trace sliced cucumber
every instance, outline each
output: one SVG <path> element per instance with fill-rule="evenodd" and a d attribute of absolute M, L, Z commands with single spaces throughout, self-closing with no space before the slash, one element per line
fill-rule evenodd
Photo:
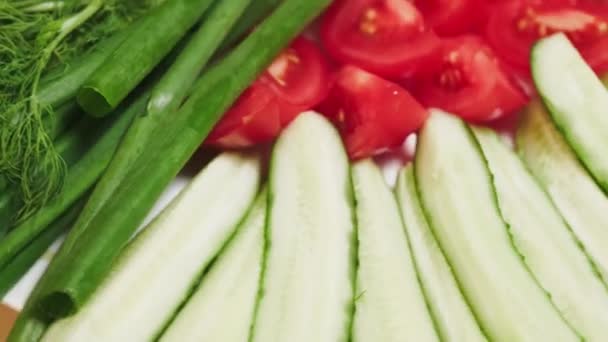
<path fill-rule="evenodd" d="M 286 129 L 277 142 L 273 152 L 270 175 L 269 212 L 267 231 L 268 242 L 262 285 L 262 291 L 253 331 L 252 342 L 335 342 L 348 340 L 354 293 L 353 289 L 355 258 L 352 190 L 350 180 L 348 160 L 339 135 L 329 122 L 320 115 L 311 112 L 302 114 Z"/>
<path fill-rule="evenodd" d="M 354 165 L 352 171 L 355 191 L 358 245 L 358 258 L 359 262 L 356 287 L 358 294 L 353 325 L 353 334 L 352 338 L 353 342 L 380 341 L 390 342 L 395 341 L 439 341 L 418 280 L 396 201 L 377 166 L 370 159 Z"/>
<path fill-rule="evenodd" d="M 517 144 L 519 153 L 528 168 L 550 196 L 555 205 L 591 258 L 596 264 L 606 284 L 608 279 L 608 210 L 608 199 L 577 159 L 575 155 L 555 127 L 543 106 L 538 102 L 532 102 L 523 114 L 517 133 Z"/>
<path fill-rule="evenodd" d="M 241 226 L 233 239 L 214 263 L 209 273 L 205 275 L 200 286 L 188 301 L 185 307 L 180 312 L 160 340 L 165 342 L 210 341 L 233 342 L 243 342 L 248 340 L 255 307 L 261 270 L 264 245 L 264 231 L 267 195 L 264 191 L 258 198 L 247 218 Z"/>
<path fill-rule="evenodd" d="M 445 257 L 433 235 L 424 215 L 418 198 L 412 165 L 404 167 L 398 179 L 396 191 L 397 200 L 400 206 L 406 230 L 412 250 L 416 267 L 421 284 L 442 341 L 451 342 L 481 342 L 486 340 L 472 312 L 461 293 L 452 271 Z"/>
<path fill-rule="evenodd" d="M 134 241 L 121 256 L 112 273 L 90 301 L 74 316 L 59 321 L 52 325 L 42 340 L 63 342 L 126 341 L 147 341 L 153 339 L 168 322 L 184 301 L 207 265 L 217 254 L 233 233 L 256 195 L 261 174 L 259 157 L 227 153 L 218 157 L 199 174 L 192 182 Z"/>
<path fill-rule="evenodd" d="M 564 34 L 557 34 L 542 40 L 533 47 L 531 63 L 533 75 L 537 89 L 549 111 L 553 120 L 577 155 L 605 192 L 608 192 L 608 159 L 605 154 L 608 149 L 608 92 L 603 84 Z"/>
<path fill-rule="evenodd" d="M 506 226 L 501 217 L 497 207 L 489 172 L 474 138 L 464 123 L 456 117 L 434 110 L 420 134 L 415 163 L 415 174 L 421 202 L 434 233 L 452 268 L 465 296 L 488 339 L 498 341 L 576 341 L 580 339 L 560 316 L 547 295 L 535 281 L 511 243 Z"/>
<path fill-rule="evenodd" d="M 565 319 L 584 339 L 591 341 L 600 341 L 606 337 L 606 328 L 608 324 L 608 292 L 587 256 L 580 248 L 578 242 L 548 197 L 528 172 L 522 162 L 513 151 L 501 142 L 495 132 L 486 128 L 474 128 L 473 131 L 487 162 L 492 178 L 501 214 L 509 226 L 509 230 L 513 243 L 539 284 L 549 293 L 552 301 Z"/>

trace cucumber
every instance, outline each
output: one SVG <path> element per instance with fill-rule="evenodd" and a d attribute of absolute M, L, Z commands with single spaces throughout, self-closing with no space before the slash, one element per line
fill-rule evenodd
<path fill-rule="evenodd" d="M 425 297 L 428 303 L 442 341 L 451 342 L 482 342 L 486 340 L 468 304 L 460 291 L 451 269 L 443 253 L 434 237 L 420 206 L 414 176 L 413 166 L 409 164 L 401 172 L 397 181 L 396 194 L 401 211 L 407 235 L 409 239 L 415 263 Z"/>
<path fill-rule="evenodd" d="M 495 341 L 578 341 L 579 337 L 565 322 L 553 305 L 548 296 L 535 281 L 511 243 L 506 226 L 499 213 L 489 171 L 472 134 L 460 119 L 434 109 L 419 137 L 415 162 L 415 175 L 421 202 L 433 231 L 452 268 L 465 296 L 488 339 Z"/>
<path fill-rule="evenodd" d="M 515 152 L 502 143 L 494 131 L 486 128 L 474 128 L 473 131 L 487 162 L 492 178 L 498 201 L 499 210 L 509 227 L 510 234 L 515 247 L 538 282 L 550 295 L 552 301 L 565 319 L 585 340 L 598 341 L 605 339 L 608 322 L 608 292 L 600 277 L 595 272 L 594 267 L 587 256 L 580 248 L 578 242 L 546 194 L 525 168 Z"/>
<path fill-rule="evenodd" d="M 160 339 L 165 342 L 210 341 L 233 342 L 247 342 L 252 322 L 257 297 L 264 247 L 264 232 L 267 196 L 264 191 L 258 198 L 247 218 L 241 226 L 233 239 L 218 258 L 207 275 L 203 278 L 202 283 Z"/>
<path fill-rule="evenodd" d="M 608 92 L 603 84 L 564 34 L 557 34 L 539 41 L 533 48 L 531 63 L 533 76 L 536 86 L 556 125 L 582 162 L 593 176 L 604 192 L 608 192 L 608 158 L 604 155 L 608 147 L 608 116 L 605 112 L 608 108 Z"/>
<path fill-rule="evenodd" d="M 358 243 L 358 266 L 356 287 L 358 294 L 353 325 L 353 342 L 378 341 L 439 341 L 418 280 L 396 201 L 377 166 L 370 160 L 365 160 L 353 165 L 352 174 L 355 193 Z"/>
<path fill-rule="evenodd" d="M 608 226 L 608 199 L 578 160 L 574 153 L 555 127 L 542 104 L 538 102 L 532 102 L 523 113 L 517 132 L 516 140 L 519 154 L 527 167 L 543 187 L 588 254 L 595 263 L 603 278 L 605 285 L 608 279 Z"/>
<path fill-rule="evenodd" d="M 269 186 L 269 214 L 267 226 L 267 247 L 260 299 L 251 338 L 252 342 L 336 342 L 348 340 L 354 299 L 354 277 L 356 257 L 352 191 L 348 159 L 338 133 L 326 119 L 316 113 L 308 112 L 300 115 L 290 124 L 279 138 L 274 148 L 270 169 Z"/>
<path fill-rule="evenodd" d="M 114 266 L 110 275 L 94 295 L 76 315 L 58 321 L 51 326 L 43 340 L 63 342 L 76 341 L 148 341 L 158 335 L 184 301 L 206 267 L 234 232 L 240 220 L 245 214 L 256 194 L 261 173 L 259 157 L 227 153 L 218 157 L 202 171 L 180 195 L 131 243 Z"/>

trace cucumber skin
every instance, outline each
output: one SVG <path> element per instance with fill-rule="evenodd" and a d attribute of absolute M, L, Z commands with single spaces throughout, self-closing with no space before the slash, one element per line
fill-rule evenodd
<path fill-rule="evenodd" d="M 581 248 L 593 259 L 596 271 L 602 279 L 604 284 L 608 286 L 608 255 L 604 246 L 608 244 L 608 235 L 603 227 L 608 227 L 608 199 L 578 159 L 552 121 L 549 114 L 540 102 L 534 101 L 528 105 L 520 121 L 516 137 L 518 154 L 538 182 L 545 190 L 569 226 L 582 244 Z M 559 177 L 553 170 L 564 172 L 566 176 Z M 552 150 L 546 151 L 542 146 L 549 146 Z M 587 202 L 592 203 L 587 205 L 580 205 Z M 543 141 L 542 145 L 537 142 Z"/>
<path fill-rule="evenodd" d="M 246 341 L 252 328 L 259 291 L 265 247 L 265 227 L 268 197 L 266 189 L 263 189 L 258 196 L 248 214 L 232 237 L 221 250 L 217 258 L 209 268 L 198 287 L 164 332 L 158 339 L 159 342 L 207 341 L 237 342 Z M 239 330 L 233 325 L 228 328 L 230 332 L 224 334 L 215 327 L 208 327 L 210 323 L 206 323 L 201 327 L 193 327 L 197 320 L 203 320 L 209 316 L 199 317 L 200 311 L 193 307 L 191 312 L 186 313 L 190 305 L 201 305 L 201 302 L 196 302 L 196 296 L 201 295 L 200 291 L 205 291 L 210 281 L 218 282 L 217 277 L 222 277 L 223 268 L 235 266 L 234 258 L 243 256 L 235 254 L 242 252 L 238 248 L 245 248 L 249 258 L 253 255 L 259 268 L 255 279 L 256 289 L 251 304 L 250 318 L 244 334 L 238 334 Z M 225 317 L 227 322 L 234 318 L 226 316 L 226 312 L 220 312 L 220 317 L 212 318 L 212 324 Z M 190 315 L 179 328 L 175 326 L 185 313 Z M 233 288 L 240 285 L 243 277 L 241 272 L 239 279 L 239 284 L 226 283 L 225 286 Z M 260 246 L 252 246 L 254 241 L 249 241 L 258 236 Z M 257 224 L 258 220 L 262 222 L 258 228 Z M 243 311 L 243 305 L 238 310 Z M 224 293 L 226 295 L 233 295 L 232 291 L 230 294 Z M 210 297 L 208 295 L 202 294 L 202 296 Z M 202 313 L 208 315 L 208 311 Z M 218 337 L 218 333 L 224 337 Z M 217 291 L 212 293 L 217 295 Z M 223 282 L 225 279 L 220 278 Z"/>
<path fill-rule="evenodd" d="M 344 308 L 347 318 L 344 329 L 344 337 L 338 340 L 342 342 L 352 341 L 352 329 L 354 318 L 356 295 L 356 268 L 358 264 L 358 258 L 357 251 L 358 247 L 357 226 L 356 218 L 354 210 L 356 200 L 353 189 L 353 182 L 350 168 L 347 169 L 348 176 L 347 179 L 345 198 L 349 205 L 351 213 L 350 219 L 353 229 L 350 237 L 349 266 L 349 271 L 350 285 L 353 290 L 351 295 L 352 299 Z M 256 310 L 249 340 L 249 342 L 257 342 L 256 337 L 256 327 L 259 320 L 261 303 L 268 292 L 265 285 L 265 281 L 268 271 L 268 260 L 269 252 L 272 246 L 271 229 L 271 214 L 273 205 L 276 201 L 276 196 L 274 191 L 275 185 L 273 181 L 273 176 L 276 172 L 277 159 L 275 156 L 275 152 L 282 137 L 281 135 L 273 148 L 273 154 L 270 160 L 268 183 L 268 200 L 265 233 L 265 246 L 258 298 L 256 305 Z M 335 138 L 342 144 L 340 135 L 334 130 Z M 311 112 L 299 114 L 301 115 L 318 115 Z M 347 161 L 348 157 L 344 149 L 343 157 Z M 289 125 L 293 125 L 294 121 Z"/>
<path fill-rule="evenodd" d="M 605 193 L 608 194 L 608 164 L 605 157 L 605 150 L 608 146 L 608 141 L 605 137 L 608 133 L 608 121 L 592 121 L 587 119 L 597 119 L 597 113 L 587 113 L 599 104 L 588 100 L 599 92 L 602 94 L 599 101 L 603 100 L 603 105 L 608 105 L 608 95 L 604 95 L 605 87 L 603 83 L 586 63 L 578 51 L 563 33 L 559 33 L 538 41 L 532 48 L 531 57 L 532 75 L 540 97 L 548 110 L 553 122 L 585 167 Z M 584 80 L 569 78 L 551 80 L 576 85 L 580 93 L 585 93 L 584 105 L 592 108 L 578 108 L 576 113 L 561 111 L 557 103 L 564 98 L 547 95 L 545 87 L 547 81 L 543 79 L 541 67 L 548 62 L 539 56 L 543 53 L 545 44 L 565 43 L 569 50 L 564 54 L 573 53 L 578 56 L 576 60 L 576 65 L 568 65 L 569 69 L 581 67 L 578 71 L 584 73 L 583 77 L 589 77 Z M 561 71 L 557 69 L 553 71 L 559 75 Z M 561 87 L 552 83 L 549 87 Z M 572 94 L 573 99 L 580 94 Z M 584 122 L 592 122 L 586 126 Z M 579 123 L 583 123 L 584 127 L 580 127 Z M 561 54 L 559 58 L 563 59 Z M 600 114 L 605 117 L 604 113 Z"/>
<path fill-rule="evenodd" d="M 518 260 L 515 268 L 522 267 L 525 275 L 520 274 L 526 281 L 530 281 L 529 286 L 531 290 L 535 290 L 535 294 L 539 296 L 537 302 L 543 306 L 542 310 L 551 316 L 548 320 L 553 320 L 555 327 L 559 326 L 561 330 L 558 332 L 554 329 L 545 330 L 545 336 L 549 331 L 555 335 L 549 339 L 563 341 L 578 341 L 581 337 L 576 335 L 557 312 L 542 289 L 536 283 L 507 236 L 506 238 L 507 246 Z M 476 316 L 482 330 L 489 340 L 504 341 L 536 341 L 527 331 L 517 327 L 516 323 L 503 322 L 499 324 L 486 322 L 488 318 L 493 316 L 479 313 L 475 303 L 466 292 L 466 285 L 462 285 L 463 293 L 467 302 L 471 303 L 474 315 Z M 434 116 L 438 115 L 439 120 L 456 120 L 467 140 L 480 162 L 480 171 L 487 175 L 487 184 L 491 199 L 492 205 L 495 209 L 495 214 L 493 219 L 497 219 L 496 224 L 506 226 L 499 213 L 495 195 L 491 183 L 490 175 L 478 145 L 472 133 L 466 124 L 461 120 L 452 115 L 435 110 L 420 134 L 423 135 Z M 438 225 L 430 211 L 426 202 L 425 194 L 420 177 L 429 176 L 421 170 L 421 149 L 423 140 L 419 136 L 416 158 L 414 163 L 416 183 L 421 199 L 421 205 L 435 236 L 440 236 L 436 231 Z M 458 283 L 462 284 L 462 277 L 454 266 L 455 276 Z M 537 337 L 544 333 L 537 329 L 533 332 Z M 442 249 L 446 250 L 440 238 L 438 242 Z M 452 266 L 452 261 L 446 252 L 446 257 Z M 517 315 L 513 314 L 510 320 L 514 320 Z M 437 176 L 433 173 L 432 177 L 436 180 Z M 508 326 L 505 331 L 504 325 Z M 440 139 L 429 139 L 438 141 Z M 508 303 L 512 302 L 502 299 Z M 466 161 L 459 161 L 466 164 Z"/>
<path fill-rule="evenodd" d="M 473 131 L 485 159 L 492 178 L 500 212 L 508 227 L 514 248 L 518 251 L 531 273 L 544 291 L 548 293 L 551 300 L 569 326 L 586 340 L 594 341 L 605 336 L 604 327 L 608 325 L 608 316 L 601 310 L 592 311 L 592 307 L 585 309 L 577 309 L 582 302 L 591 301 L 596 306 L 603 306 L 597 302 L 605 303 L 604 307 L 608 307 L 608 294 L 606 286 L 596 272 L 593 263 L 582 249 L 570 227 L 566 224 L 548 196 L 525 167 L 523 163 L 511 149 L 504 145 L 495 132 L 488 128 L 474 127 Z M 572 280 L 567 284 L 560 283 L 564 279 L 575 279 L 586 286 L 572 290 Z M 559 271 L 549 271 L 546 266 L 553 260 L 561 260 Z M 545 244 L 540 236 L 531 235 L 542 226 L 544 234 L 550 236 Z M 507 157 L 514 164 L 505 165 Z M 526 210 L 536 213 L 526 217 Z M 532 219 L 527 222 L 521 218 Z M 513 181 L 520 173 L 521 177 Z"/>
<path fill-rule="evenodd" d="M 359 248 L 359 264 L 357 280 L 357 287 L 365 291 L 358 299 L 355 311 L 353 337 L 352 341 L 400 341 L 404 340 L 421 341 L 440 341 L 418 279 L 409 240 L 404 230 L 400 212 L 396 199 L 385 181 L 382 172 L 370 159 L 356 162 L 351 168 L 356 200 L 356 215 L 358 224 Z M 393 290 L 387 293 L 388 289 L 382 287 L 378 282 L 383 280 L 382 284 L 397 282 L 389 285 Z M 390 249 L 383 252 L 381 245 Z M 386 232 L 374 234 L 383 228 Z M 374 203 L 382 203 L 381 209 Z M 399 286 L 399 290 L 395 292 L 395 286 Z M 402 294 L 407 291 L 401 298 L 398 294 Z M 411 310 L 401 312 L 397 310 Z"/>
<path fill-rule="evenodd" d="M 411 246 L 420 283 L 441 340 L 449 342 L 472 341 L 484 342 L 488 341 L 477 320 L 471 306 L 466 300 L 462 292 L 461 286 L 456 281 L 452 268 L 441 249 L 428 224 L 419 200 L 414 175 L 413 165 L 409 164 L 403 168 L 399 175 L 395 191 L 397 200 L 401 209 L 402 218 L 404 222 L 404 228 Z M 431 282 L 451 283 L 449 290 L 455 290 L 458 294 L 442 292 L 438 293 L 430 288 L 424 280 L 425 276 L 422 273 L 423 253 L 428 254 L 433 252 L 426 249 L 434 249 L 439 255 L 434 263 L 430 266 L 433 271 L 445 270 L 444 277 L 449 277 L 449 280 L 435 279 L 427 279 Z M 427 230 L 429 235 L 425 250 L 420 250 L 421 255 L 415 252 L 422 247 L 417 244 L 426 242 L 418 240 L 425 239 L 423 230 Z M 445 295 L 444 299 L 440 298 L 434 303 L 431 296 L 440 296 Z M 413 228 L 412 225 L 419 225 L 419 228 Z M 449 309 L 442 305 L 451 305 Z"/>

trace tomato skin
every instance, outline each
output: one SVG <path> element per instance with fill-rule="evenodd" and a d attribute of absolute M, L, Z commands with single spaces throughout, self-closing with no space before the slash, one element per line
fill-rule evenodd
<path fill-rule="evenodd" d="M 423 124 L 428 116 L 427 111 L 402 87 L 352 65 L 346 65 L 340 69 L 336 77 L 336 81 L 328 97 L 319 107 L 320 112 L 330 118 L 337 126 L 344 140 L 349 155 L 353 160 L 368 157 L 383 151 L 400 145 L 409 134 L 419 129 Z"/>
<path fill-rule="evenodd" d="M 328 61 L 317 46 L 306 38 L 298 38 L 282 54 L 277 57 L 271 66 L 241 95 L 216 126 L 207 139 L 206 144 L 229 148 L 243 148 L 272 141 L 298 114 L 315 106 L 327 96 L 331 83 L 331 72 Z"/>
<path fill-rule="evenodd" d="M 433 28 L 436 33 L 441 36 L 454 36 L 479 30 L 482 27 L 487 16 L 488 7 L 486 1 L 482 0 L 416 0 L 415 3 L 423 14 L 429 26 Z"/>
<path fill-rule="evenodd" d="M 503 60 L 522 75 L 530 79 L 530 67 L 529 58 L 531 48 L 537 40 L 554 32 L 565 32 L 570 38 L 586 60 L 596 72 L 601 73 L 608 71 L 608 54 L 606 53 L 608 46 L 608 4 L 589 0 L 510 0 L 496 5 L 490 13 L 485 35 L 490 45 Z"/>
<path fill-rule="evenodd" d="M 525 105 L 528 99 L 505 72 L 500 62 L 489 47 L 478 36 L 461 36 L 461 37 L 445 40 L 443 50 L 443 63 L 431 76 L 419 80 L 415 87 L 414 92 L 422 103 L 428 107 L 437 107 L 459 116 L 471 122 L 487 122 L 519 109 Z"/>
<path fill-rule="evenodd" d="M 436 34 L 426 25 L 421 13 L 407 0 L 336 0 L 325 13 L 321 24 L 320 33 L 322 41 L 328 52 L 338 61 L 345 64 L 353 64 L 383 77 L 392 78 L 409 77 L 419 72 L 431 68 L 434 63 L 433 58 L 438 51 L 440 41 Z"/>

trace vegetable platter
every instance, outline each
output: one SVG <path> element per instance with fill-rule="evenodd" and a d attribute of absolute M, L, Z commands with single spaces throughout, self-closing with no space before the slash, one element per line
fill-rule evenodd
<path fill-rule="evenodd" d="M 12 0 L 0 2 L 0 298 L 19 313 L 1 309 L 0 339 L 11 342 L 128 341 L 320 341 L 608 341 L 608 169 L 608 91 L 601 77 L 608 72 L 608 3 L 593 0 Z"/>

